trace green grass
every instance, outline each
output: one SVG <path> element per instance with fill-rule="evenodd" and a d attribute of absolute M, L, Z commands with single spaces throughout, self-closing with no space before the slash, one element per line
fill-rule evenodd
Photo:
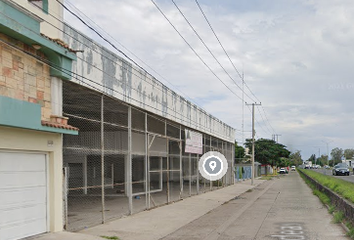
<path fill-rule="evenodd" d="M 313 189 L 313 194 L 319 197 L 320 201 L 325 204 L 328 205 L 330 205 L 331 201 L 329 197 L 327 195 L 320 191 L 316 189 Z"/>
<path fill-rule="evenodd" d="M 305 174 L 314 179 L 322 185 L 325 186 L 338 194 L 348 200 L 354 203 L 354 183 L 348 182 L 344 180 L 325 175 L 309 170 L 299 170 L 304 172 Z"/>
<path fill-rule="evenodd" d="M 99 236 L 102 238 L 112 240 L 118 240 L 120 239 L 116 236 Z"/>
<path fill-rule="evenodd" d="M 351 238 L 354 239 L 354 229 L 353 225 L 349 222 L 347 222 L 346 225 L 349 230 L 346 235 Z"/>
<path fill-rule="evenodd" d="M 263 176 L 259 179 L 262 180 L 272 180 L 273 178 L 273 176 Z"/>
<path fill-rule="evenodd" d="M 353 198 L 351 198 L 354 191 L 350 189 L 345 195 L 340 194 L 344 191 L 348 191 L 348 188 L 354 186 L 354 184 L 343 180 L 334 178 L 330 176 L 323 175 L 312 171 L 306 170 L 298 170 L 301 176 L 309 187 L 312 189 L 314 195 L 318 196 L 322 203 L 326 204 L 329 208 L 328 207 L 328 212 L 333 215 L 333 223 L 339 223 L 344 222 L 349 231 L 345 234 L 352 239 L 354 239 L 354 227 L 345 217 L 343 212 L 341 211 L 336 212 L 336 208 L 332 205 L 329 197 L 320 191 L 316 189 L 313 183 L 303 176 L 304 172 L 312 178 L 316 180 L 323 185 L 338 193 L 340 195 L 344 197 L 353 202 Z"/>
<path fill-rule="evenodd" d="M 342 222 L 344 219 L 344 213 L 341 211 L 337 212 L 336 213 L 335 211 L 334 216 L 333 222 L 337 224 Z"/>

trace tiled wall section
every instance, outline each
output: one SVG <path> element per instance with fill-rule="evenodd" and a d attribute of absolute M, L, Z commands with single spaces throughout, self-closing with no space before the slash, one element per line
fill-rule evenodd
<path fill-rule="evenodd" d="M 23 52 L 24 51 L 29 52 L 42 58 L 46 58 L 43 54 L 30 46 L 0 33 L 0 67 L 1 71 L 0 80 L 0 95 L 26 101 L 41 104 L 41 108 L 42 120 L 50 121 L 51 111 L 51 82 L 49 72 L 50 71 L 49 66 L 39 61 L 35 58 Z M 16 48 L 9 46 L 7 43 L 15 46 Z"/>

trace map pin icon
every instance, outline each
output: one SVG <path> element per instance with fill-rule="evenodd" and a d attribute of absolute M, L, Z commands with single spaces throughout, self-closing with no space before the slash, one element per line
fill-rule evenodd
<path fill-rule="evenodd" d="M 216 167 L 217 163 L 214 161 L 210 161 L 209 164 L 209 166 L 212 170 L 213 172 Z"/>

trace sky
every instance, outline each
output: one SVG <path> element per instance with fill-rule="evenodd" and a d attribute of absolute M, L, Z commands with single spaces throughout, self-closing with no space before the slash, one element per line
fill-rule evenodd
<path fill-rule="evenodd" d="M 224 0 L 198 0 L 200 5 L 223 46 L 227 52 L 239 73 L 244 74 L 244 97 L 242 102 L 242 80 L 228 59 L 198 7 L 195 0 L 173 0 L 230 76 L 225 73 L 194 33 L 172 1 L 164 0 L 154 0 L 158 6 L 186 40 L 212 70 L 232 91 L 223 85 L 208 69 L 188 46 L 158 10 L 151 0 L 100 0 L 99 3 L 85 0 L 65 0 L 66 6 L 94 25 L 121 49 L 164 84 L 224 122 L 236 129 L 236 140 L 241 146 L 244 139 L 251 137 L 251 108 L 244 103 L 261 102 L 261 106 L 255 108 L 255 121 L 256 138 L 265 138 L 272 139 L 272 134 L 278 134 L 279 143 L 284 144 L 292 152 L 300 150 L 305 161 L 313 154 L 325 154 L 333 148 L 338 147 L 343 149 L 354 148 L 354 79 L 354 5 L 352 0 L 251 0 L 246 1 Z M 101 39 L 69 13 L 65 12 L 65 20 L 71 25 L 102 44 L 108 46 Z"/>

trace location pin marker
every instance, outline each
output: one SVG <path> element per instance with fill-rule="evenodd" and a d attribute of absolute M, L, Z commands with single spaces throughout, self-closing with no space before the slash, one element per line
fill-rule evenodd
<path fill-rule="evenodd" d="M 212 170 L 213 172 L 216 167 L 217 163 L 214 161 L 210 161 L 209 164 L 209 166 Z"/>

